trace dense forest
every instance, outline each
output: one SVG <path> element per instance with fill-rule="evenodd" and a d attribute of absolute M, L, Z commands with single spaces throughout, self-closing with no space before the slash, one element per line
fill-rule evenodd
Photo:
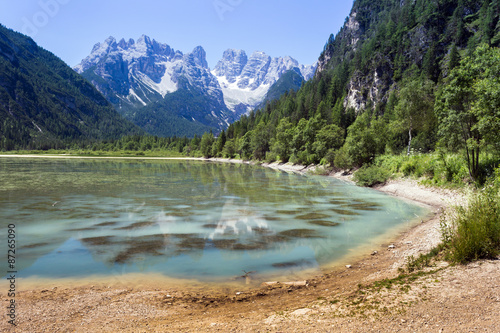
<path fill-rule="evenodd" d="M 475 180 L 488 170 L 482 168 L 481 157 L 484 153 L 493 154 L 498 158 L 500 151 L 500 43 L 500 0 L 470 1 L 463 0 L 409 1 L 383 0 L 377 1 L 359 0 L 354 2 L 351 14 L 338 34 L 330 37 L 320 57 L 319 68 L 314 79 L 308 82 L 298 91 L 290 91 L 261 109 L 250 113 L 231 125 L 216 138 L 210 132 L 203 135 L 198 148 L 205 157 L 218 156 L 233 157 L 239 154 L 241 158 L 306 164 L 325 163 L 340 168 L 359 167 L 373 161 L 376 156 L 386 153 L 398 154 L 435 151 L 441 149 L 451 152 L 463 151 L 471 179 Z"/>

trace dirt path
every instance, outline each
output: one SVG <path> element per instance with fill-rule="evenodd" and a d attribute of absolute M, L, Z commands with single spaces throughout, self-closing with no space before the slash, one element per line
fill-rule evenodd
<path fill-rule="evenodd" d="M 398 268 L 403 266 L 408 256 L 426 252 L 440 242 L 439 213 L 445 207 L 463 200 L 459 194 L 443 190 L 429 189 L 408 181 L 398 181 L 382 186 L 379 190 L 400 197 L 430 205 L 435 213 L 432 218 L 405 232 L 391 242 L 380 245 L 350 267 L 333 268 L 303 284 L 291 285 L 280 283 L 241 291 L 228 287 L 211 288 L 198 286 L 181 288 L 161 286 L 153 281 L 144 281 L 140 287 L 121 283 L 96 283 L 92 285 L 66 285 L 29 288 L 16 293 L 16 329 L 8 324 L 9 317 L 1 315 L 0 331 L 7 332 L 371 332 L 500 332 L 500 261 L 483 261 L 465 266 L 448 267 L 444 263 L 413 281 L 390 288 L 359 290 L 361 284 L 365 286 L 385 278 L 395 278 L 398 274 Z M 9 298 L 3 283 L 0 290 L 1 307 L 6 314 Z"/>

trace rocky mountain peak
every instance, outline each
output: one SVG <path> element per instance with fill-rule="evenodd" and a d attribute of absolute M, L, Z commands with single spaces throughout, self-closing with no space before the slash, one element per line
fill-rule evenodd
<path fill-rule="evenodd" d="M 208 64 L 206 58 L 206 53 L 202 46 L 198 46 L 193 49 L 193 51 L 188 55 L 192 57 L 195 65 L 208 69 Z"/>
<path fill-rule="evenodd" d="M 240 75 L 243 69 L 248 62 L 248 58 L 244 50 L 240 50 L 229 49 L 224 51 L 222 59 L 218 62 L 213 71 L 214 75 L 221 77 L 225 77 L 231 83 L 235 82 L 235 78 Z"/>
<path fill-rule="evenodd" d="M 285 73 L 293 68 L 297 68 L 303 78 L 307 80 L 314 75 L 316 64 L 309 66 L 302 65 L 290 56 L 273 58 L 262 51 L 254 51 L 249 58 L 244 51 L 240 50 L 228 49 L 223 53 L 223 57 L 217 64 L 212 72 L 216 76 L 223 91 L 226 104 L 231 110 L 239 112 L 245 112 L 257 106 L 261 103 L 270 87 Z"/>

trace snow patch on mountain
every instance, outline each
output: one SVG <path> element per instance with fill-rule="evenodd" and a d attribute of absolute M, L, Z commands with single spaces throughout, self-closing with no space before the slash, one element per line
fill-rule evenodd
<path fill-rule="evenodd" d="M 173 62 L 166 62 L 158 63 L 158 65 L 164 67 L 164 74 L 161 78 L 159 82 L 156 82 L 146 75 L 141 73 L 140 78 L 142 82 L 154 91 L 158 93 L 163 97 L 168 93 L 174 92 L 178 90 L 177 81 L 175 77 L 175 73 L 178 69 L 178 66 L 182 65 L 182 60 L 178 60 Z"/>
<path fill-rule="evenodd" d="M 268 90 L 283 74 L 292 69 L 298 68 L 305 81 L 314 75 L 316 64 L 308 66 L 299 64 L 296 60 L 288 56 L 272 58 L 263 52 L 254 52 L 249 58 L 243 50 L 228 49 L 224 52 L 223 57 L 217 64 L 211 74 L 216 76 L 224 95 L 224 100 L 229 109 L 233 111 L 244 108 L 248 111 L 259 105 L 264 99 Z"/>
<path fill-rule="evenodd" d="M 220 76 L 222 77 L 217 77 L 218 80 L 224 95 L 224 100 L 226 104 L 229 109 L 234 111 L 237 106 L 243 105 L 248 111 L 252 110 L 252 106 L 255 106 L 261 103 L 265 97 L 271 85 L 269 84 L 262 84 L 253 89 L 249 87 L 250 86 L 255 83 L 255 78 L 248 81 L 248 86 L 243 88 L 240 87 L 238 81 L 231 83 L 226 77 Z"/>

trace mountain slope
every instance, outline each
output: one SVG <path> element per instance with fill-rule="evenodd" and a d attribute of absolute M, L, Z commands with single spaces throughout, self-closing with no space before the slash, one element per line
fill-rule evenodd
<path fill-rule="evenodd" d="M 305 80 L 301 73 L 299 68 L 296 67 L 284 73 L 269 89 L 263 101 L 260 106 L 262 108 L 266 103 L 274 100 L 278 100 L 282 95 L 291 91 L 298 91 L 302 85 Z"/>
<path fill-rule="evenodd" d="M 449 82 L 450 73 L 465 61 L 469 61 L 481 44 L 496 48 L 500 45 L 500 1 L 442 0 L 433 1 L 417 0 L 355 0 L 351 12 L 344 25 L 337 34 L 330 36 L 318 60 L 318 67 L 313 79 L 305 83 L 298 92 L 280 96 L 279 100 L 231 125 L 227 131 L 227 142 L 240 142 L 240 154 L 246 157 L 288 160 L 305 164 L 326 161 L 342 168 L 349 168 L 373 161 L 375 156 L 386 151 L 401 152 L 411 152 L 410 148 L 425 152 L 436 149 L 437 143 L 442 136 L 434 103 Z"/>
<path fill-rule="evenodd" d="M 410 1 L 378 1 L 356 0 L 346 23 L 336 36 L 331 36 L 319 58 L 316 78 L 320 79 L 323 75 L 332 76 L 327 71 L 338 71 L 343 65 L 346 72 L 341 75 L 350 77 L 345 87 L 346 96 L 343 101 L 344 108 L 353 108 L 357 113 L 368 107 L 383 106 L 387 102 L 390 91 L 409 74 L 421 71 L 427 79 L 437 82 L 449 74 L 448 61 L 453 44 L 459 49 L 473 50 L 482 41 L 498 46 L 500 41 L 500 27 L 497 22 L 500 9 L 499 1 L 443 0 L 430 2 L 422 0 Z"/>
<path fill-rule="evenodd" d="M 56 146 L 74 140 L 89 140 L 115 138 L 125 134 L 142 132 L 131 123 L 123 119 L 101 94 L 89 83 L 53 54 L 37 46 L 31 38 L 15 32 L 0 25 L 0 149 L 29 148 L 44 148 Z"/>

